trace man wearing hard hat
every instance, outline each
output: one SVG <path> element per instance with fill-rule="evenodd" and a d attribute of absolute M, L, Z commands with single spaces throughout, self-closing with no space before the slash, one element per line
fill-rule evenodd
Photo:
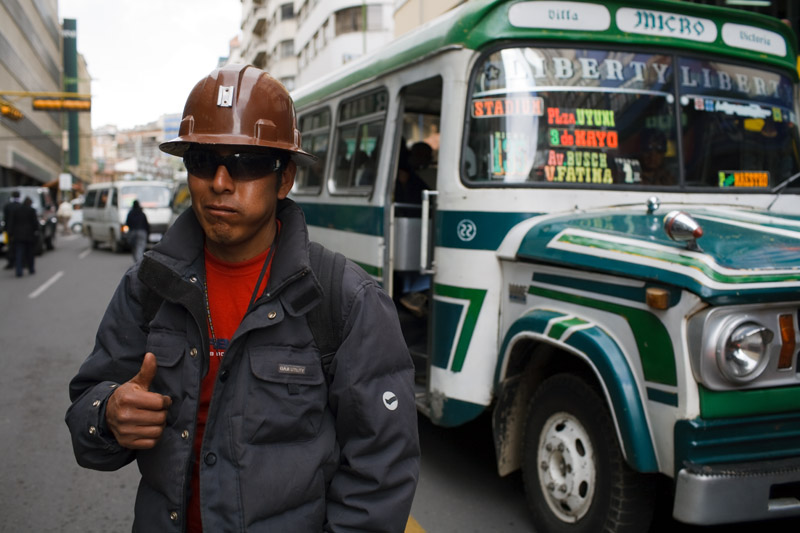
<path fill-rule="evenodd" d="M 162 151 L 184 158 L 193 207 L 182 214 L 160 242 L 124 276 L 99 327 L 95 347 L 70 384 L 71 405 L 66 416 L 78 462 L 88 468 L 113 471 L 136 459 L 142 476 L 135 505 L 134 531 L 269 531 L 273 532 L 404 531 L 418 478 L 419 450 L 413 390 L 413 365 L 404 342 L 393 303 L 373 279 L 348 260 L 328 281 L 313 261 L 305 221 L 299 206 L 289 199 L 297 165 L 309 165 L 315 158 L 301 149 L 293 104 L 287 90 L 268 74 L 250 66 L 233 65 L 216 70 L 197 84 L 187 99 L 178 137 L 161 145 Z M 319 322 L 341 324 L 331 363 L 320 350 Z M 322 320 L 309 318 L 322 312 Z"/>

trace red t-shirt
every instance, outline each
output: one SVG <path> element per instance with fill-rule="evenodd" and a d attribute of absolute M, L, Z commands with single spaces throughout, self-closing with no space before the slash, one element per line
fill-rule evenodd
<path fill-rule="evenodd" d="M 251 299 L 260 273 L 269 250 L 249 260 L 238 263 L 229 263 L 216 258 L 205 249 L 205 264 L 209 305 L 215 338 L 211 338 L 211 327 L 209 327 L 210 348 L 208 372 L 202 380 L 197 416 L 197 422 L 193 445 L 193 455 L 194 459 L 187 519 L 187 531 L 191 533 L 202 533 L 199 494 L 199 458 L 209 407 L 218 370 L 225 353 L 246 312 Z M 260 296 L 267 284 L 271 267 L 271 259 L 259 289 Z"/>

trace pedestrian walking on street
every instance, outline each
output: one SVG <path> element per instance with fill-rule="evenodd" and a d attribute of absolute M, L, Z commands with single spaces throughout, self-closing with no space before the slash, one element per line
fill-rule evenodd
<path fill-rule="evenodd" d="M 9 226 L 12 214 L 17 208 L 21 207 L 20 196 L 20 191 L 14 190 L 11 194 L 9 202 L 4 205 L 3 209 L 3 213 L 5 224 L 5 228 L 7 240 L 6 253 L 7 263 L 5 267 L 6 270 L 15 268 L 14 249 L 14 240 Z"/>
<path fill-rule="evenodd" d="M 31 274 L 35 274 L 35 247 L 40 229 L 37 214 L 30 198 L 26 197 L 20 207 L 13 210 L 10 215 L 10 219 L 8 223 L 10 234 L 13 235 L 16 277 L 21 277 L 23 274 L 23 269 L 27 268 Z"/>
<path fill-rule="evenodd" d="M 132 207 L 127 216 L 126 223 L 129 229 L 128 236 L 132 251 L 134 263 L 142 260 L 150 230 L 149 222 L 138 200 L 134 200 Z"/>
<path fill-rule="evenodd" d="M 67 235 L 71 233 L 69 226 L 69 221 L 73 214 L 73 209 L 72 205 L 68 200 L 64 199 L 58 208 L 56 213 L 58 220 L 62 227 L 62 234 Z"/>
<path fill-rule="evenodd" d="M 401 532 L 405 529 L 418 478 L 419 448 L 413 381 L 413 364 L 402 335 L 394 304 L 380 286 L 356 264 L 309 241 L 303 212 L 289 197 L 298 165 L 310 165 L 316 158 L 302 150 L 293 103 L 285 87 L 265 72 L 250 66 L 230 65 L 215 70 L 193 88 L 186 103 L 178 137 L 161 145 L 161 150 L 184 158 L 192 204 L 165 233 L 164 238 L 125 274 L 99 327 L 95 347 L 69 385 L 71 404 L 66 415 L 76 458 L 82 466 L 105 471 L 116 470 L 136 459 L 142 476 L 135 505 L 134 531 L 271 531 L 299 533 L 349 531 Z"/>

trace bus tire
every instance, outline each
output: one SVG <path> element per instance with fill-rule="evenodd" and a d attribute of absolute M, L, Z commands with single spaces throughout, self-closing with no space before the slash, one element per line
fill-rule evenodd
<path fill-rule="evenodd" d="M 631 533 L 648 531 L 654 507 L 654 483 L 650 477 L 633 471 L 624 460 L 617 441 L 615 428 L 603 397 L 581 378 L 567 374 L 558 374 L 546 380 L 539 388 L 529 404 L 523 447 L 523 476 L 526 494 L 535 529 L 538 533 Z"/>

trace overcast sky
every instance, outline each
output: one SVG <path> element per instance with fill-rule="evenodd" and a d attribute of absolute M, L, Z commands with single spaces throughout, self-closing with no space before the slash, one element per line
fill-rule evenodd
<path fill-rule="evenodd" d="M 84 56 L 92 82 L 92 128 L 113 124 L 121 128 L 129 128 L 156 120 L 163 114 L 182 112 L 185 101 L 193 86 L 216 67 L 218 58 L 228 56 L 230 40 L 240 34 L 242 0 L 59 0 L 59 17 L 77 19 L 77 50 Z"/>

